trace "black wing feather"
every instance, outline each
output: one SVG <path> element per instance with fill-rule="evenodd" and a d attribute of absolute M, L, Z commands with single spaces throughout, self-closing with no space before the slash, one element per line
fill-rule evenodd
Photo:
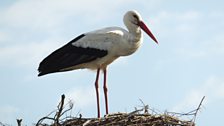
<path fill-rule="evenodd" d="M 82 34 L 71 41 L 69 43 L 58 49 L 45 58 L 40 64 L 38 69 L 39 73 L 38 76 L 40 76 L 51 73 L 57 72 L 61 72 L 62 70 L 63 69 L 77 65 L 84 63 L 86 63 L 92 61 L 96 59 L 104 56 L 107 55 L 107 51 L 105 50 L 101 50 L 93 48 L 85 48 L 73 46 L 72 44 L 86 35 Z"/>

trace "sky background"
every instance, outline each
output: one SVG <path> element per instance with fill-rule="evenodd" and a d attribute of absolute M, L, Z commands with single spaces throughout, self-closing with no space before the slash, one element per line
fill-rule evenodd
<path fill-rule="evenodd" d="M 2 0 L 0 3 L 0 76 L 1 80 L 0 85 L 0 122 L 13 125 L 16 125 L 16 118 L 23 118 L 23 124 L 30 125 L 37 122 L 41 117 L 45 116 L 55 109 L 60 99 L 61 94 L 65 94 L 67 101 L 70 99 L 74 102 L 74 116 L 79 112 L 85 117 L 96 117 L 97 113 L 94 83 L 95 79 L 95 72 L 87 70 L 78 70 L 64 73 L 52 74 L 41 77 L 37 77 L 37 69 L 40 61 L 56 49 L 67 43 L 75 37 L 83 33 L 109 26 L 119 26 L 124 28 L 123 21 L 123 16 L 127 10 L 137 10 L 141 15 L 144 21 L 148 26 L 159 41 L 159 45 L 155 44 L 144 32 L 144 41 L 141 47 L 136 53 L 130 56 L 118 59 L 108 67 L 109 109 L 110 113 L 121 112 L 129 112 L 142 105 L 139 98 L 152 108 L 161 111 L 187 112 L 196 109 L 202 97 L 206 96 L 205 100 L 196 120 L 197 126 L 219 126 L 224 125 L 223 119 L 224 107 L 224 7 L 224 1 L 218 0 L 186 0 L 182 1 L 178 0 L 115 0 L 111 1 L 97 0 L 90 1 L 86 0 L 77 1 L 71 0 L 66 0 L 62 1 L 58 0 Z M 101 106 L 102 116 L 105 112 L 102 85 L 101 82 Z"/>

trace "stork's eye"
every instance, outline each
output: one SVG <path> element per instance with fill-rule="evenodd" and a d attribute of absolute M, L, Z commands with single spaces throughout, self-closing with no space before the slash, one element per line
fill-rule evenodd
<path fill-rule="evenodd" d="M 138 19 L 138 16 L 137 15 L 133 15 L 134 18 Z"/>

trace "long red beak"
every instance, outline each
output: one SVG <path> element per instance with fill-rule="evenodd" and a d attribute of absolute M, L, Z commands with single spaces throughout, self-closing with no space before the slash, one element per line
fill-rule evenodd
<path fill-rule="evenodd" d="M 152 33 L 144 23 L 143 21 L 139 21 L 138 25 L 139 25 L 141 29 L 145 31 L 158 45 L 158 42 Z"/>

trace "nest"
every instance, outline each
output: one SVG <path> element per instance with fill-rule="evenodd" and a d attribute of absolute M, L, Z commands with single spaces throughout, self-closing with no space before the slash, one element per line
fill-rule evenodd
<path fill-rule="evenodd" d="M 36 124 L 36 126 L 195 126 L 195 120 L 197 113 L 199 110 L 205 97 L 203 97 L 197 109 L 194 110 L 187 113 L 163 112 L 165 113 L 159 114 L 155 111 L 153 109 L 149 109 L 148 105 L 144 105 L 145 104 L 141 101 L 143 104 L 143 107 L 140 109 L 134 108 L 136 109 L 132 112 L 128 113 L 117 113 L 105 115 L 104 117 L 100 118 L 83 118 L 81 114 L 80 113 L 78 117 L 67 116 L 63 118 L 64 114 L 68 112 L 72 109 L 73 105 L 72 103 L 69 103 L 69 107 L 65 110 L 64 104 L 64 100 L 65 96 L 63 94 L 62 97 L 61 101 L 58 106 L 58 109 L 52 112 L 48 115 L 40 119 Z M 188 120 L 184 120 L 183 117 L 189 117 L 192 119 Z M 50 124 L 45 123 L 43 122 L 47 120 L 51 120 Z M 54 117 L 50 117 L 54 112 Z"/>
<path fill-rule="evenodd" d="M 146 114 L 137 114 L 119 113 L 114 113 L 116 114 L 111 114 L 106 116 L 103 118 L 75 118 L 67 120 L 61 124 L 63 125 L 61 126 L 195 126 L 194 122 L 190 121 L 184 121 L 177 118 L 173 116 L 165 114 L 159 115 L 155 115 L 144 113 Z"/>

